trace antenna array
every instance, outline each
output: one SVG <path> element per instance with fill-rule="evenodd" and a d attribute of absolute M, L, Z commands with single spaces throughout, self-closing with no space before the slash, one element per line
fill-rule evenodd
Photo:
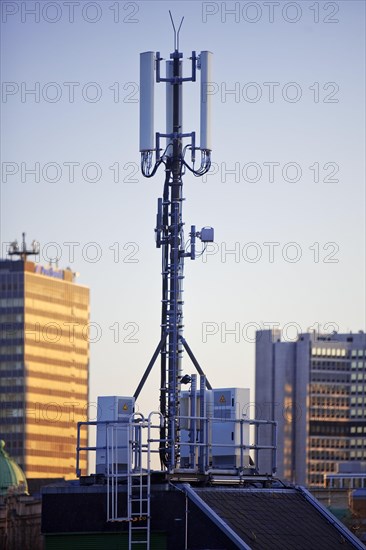
<path fill-rule="evenodd" d="M 160 165 L 164 165 L 165 177 L 162 198 L 158 199 L 156 231 L 156 246 L 162 250 L 162 284 L 161 339 L 138 387 L 134 395 L 137 398 L 159 354 L 161 366 L 160 395 L 160 409 L 163 420 L 160 432 L 160 443 L 159 452 L 162 466 L 172 470 L 178 465 L 180 453 L 180 434 L 179 417 L 181 384 L 185 383 L 186 377 L 182 376 L 182 356 L 185 349 L 199 373 L 204 374 L 183 336 L 183 298 L 184 258 L 189 257 L 193 260 L 196 256 L 196 237 L 200 239 L 205 246 L 214 239 L 213 228 L 206 227 L 197 233 L 195 226 L 191 226 L 190 239 L 186 246 L 183 230 L 184 225 L 182 213 L 183 193 L 183 175 L 187 168 L 195 176 L 202 176 L 210 169 L 211 155 L 211 126 L 210 122 L 211 98 L 208 92 L 211 75 L 212 52 L 203 51 L 197 56 L 194 50 L 190 58 L 191 74 L 188 78 L 183 76 L 183 55 L 179 50 L 179 35 L 183 21 L 182 19 L 177 32 L 171 13 L 169 11 L 174 33 L 174 50 L 165 64 L 165 78 L 161 74 L 161 63 L 163 59 L 158 52 L 149 51 L 140 54 L 140 136 L 141 170 L 144 176 L 148 178 L 153 177 Z M 182 113 L 183 109 L 183 83 L 196 81 L 197 68 L 200 72 L 200 145 L 197 146 L 196 132 L 183 133 Z M 154 111 L 155 84 L 165 82 L 166 96 L 166 133 L 155 132 Z M 200 153 L 200 165 L 196 166 L 196 153 Z M 165 149 L 161 146 L 165 138 Z M 206 379 L 206 387 L 211 388 Z M 190 150 L 190 159 L 186 158 Z"/>

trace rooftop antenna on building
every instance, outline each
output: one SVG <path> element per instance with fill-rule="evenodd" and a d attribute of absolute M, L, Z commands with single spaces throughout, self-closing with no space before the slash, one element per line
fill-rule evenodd
<path fill-rule="evenodd" d="M 156 247 L 162 250 L 162 276 L 161 339 L 134 394 L 136 400 L 159 354 L 161 367 L 160 402 L 160 409 L 163 419 L 161 428 L 159 453 L 162 466 L 171 470 L 175 468 L 179 459 L 179 432 L 180 386 L 188 380 L 182 373 L 181 363 L 184 348 L 200 375 L 204 377 L 203 371 L 183 335 L 183 272 L 185 256 L 194 261 L 196 254 L 196 237 L 205 244 L 214 240 L 213 228 L 205 227 L 197 233 L 195 225 L 191 226 L 190 239 L 186 247 L 183 232 L 184 223 L 182 214 L 183 196 L 183 173 L 187 170 L 198 177 L 208 172 L 211 164 L 211 151 L 210 120 L 211 98 L 208 92 L 208 84 L 211 80 L 211 52 L 203 51 L 197 56 L 194 50 L 191 56 L 191 76 L 183 77 L 183 55 L 179 50 L 179 36 L 184 17 L 177 31 L 170 10 L 169 13 L 174 32 L 174 49 L 166 63 L 166 77 L 161 77 L 161 57 L 159 52 L 148 51 L 140 54 L 140 136 L 141 170 L 143 175 L 148 178 L 154 176 L 160 165 L 164 165 L 165 175 L 162 198 L 158 199 L 157 215 L 155 232 L 156 238 Z M 201 71 L 200 88 L 200 146 L 196 146 L 196 132 L 184 133 L 182 124 L 183 82 L 196 82 L 196 69 Z M 154 132 L 154 83 L 166 82 L 166 132 Z M 195 166 L 196 154 L 199 150 L 201 158 L 199 167 Z M 206 388 L 211 389 L 209 382 L 205 378 Z M 191 159 L 186 158 L 189 150 Z M 161 144 L 165 139 L 165 149 Z"/>
<path fill-rule="evenodd" d="M 37 256 L 39 255 L 39 243 L 33 239 L 32 244 L 32 249 L 27 249 L 25 238 L 25 231 L 22 234 L 22 242 L 20 247 L 16 239 L 10 244 L 8 254 L 10 256 L 18 256 L 21 260 L 26 261 L 27 257 L 32 255 Z"/>

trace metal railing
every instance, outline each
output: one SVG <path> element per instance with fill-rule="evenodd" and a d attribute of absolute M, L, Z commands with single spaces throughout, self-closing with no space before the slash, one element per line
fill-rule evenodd
<path fill-rule="evenodd" d="M 277 423 L 272 421 L 249 419 L 227 419 L 198 416 L 180 416 L 179 421 L 189 425 L 186 432 L 190 433 L 190 426 L 194 426 L 187 441 L 179 440 L 181 467 L 169 472 L 185 470 L 197 473 L 207 474 L 214 470 L 230 469 L 239 473 L 246 469 L 255 475 L 262 475 L 258 470 L 259 460 L 265 452 L 270 454 L 271 474 L 275 475 L 277 468 L 276 454 L 277 448 Z M 113 478 L 117 483 L 127 476 L 127 460 L 125 471 L 118 470 L 117 452 L 125 452 L 128 457 L 132 451 L 136 451 L 136 444 L 131 434 L 123 445 L 107 439 L 107 435 L 111 429 L 119 430 L 133 424 L 140 433 L 141 441 L 141 448 L 140 461 L 146 455 L 145 465 L 151 470 L 151 459 L 153 454 L 159 454 L 159 446 L 162 442 L 159 436 L 153 438 L 153 429 L 159 432 L 161 425 L 161 414 L 153 411 L 146 420 L 141 414 L 132 416 L 129 421 L 101 421 L 79 422 L 77 428 L 76 471 L 77 478 L 81 476 L 80 461 L 80 453 L 87 452 L 106 451 L 104 469 L 105 475 Z M 83 426 L 97 426 L 106 425 L 106 440 L 104 445 L 86 446 L 80 446 L 80 433 Z M 217 430 L 225 434 L 224 426 L 228 427 L 226 435 L 230 434 L 233 440 L 228 443 L 222 440 L 215 440 Z M 270 428 L 270 433 L 266 437 L 266 443 L 258 444 L 260 432 L 264 427 Z M 220 467 L 220 456 L 232 456 L 232 466 Z M 250 443 L 250 437 L 247 432 L 252 425 L 254 429 L 251 437 L 254 443 Z M 158 424 L 152 422 L 152 415 L 158 416 L 159 420 Z M 157 467 L 155 471 L 161 471 Z"/>
<path fill-rule="evenodd" d="M 221 470 L 220 465 L 215 465 L 215 459 L 225 454 L 226 449 L 233 460 L 232 468 L 237 471 L 252 470 L 252 473 L 260 474 L 257 469 L 259 462 L 259 453 L 264 450 L 271 453 L 271 471 L 274 475 L 277 470 L 277 421 L 272 421 L 249 419 L 241 419 L 181 416 L 180 420 L 191 422 L 194 427 L 193 432 L 195 441 L 180 441 L 181 455 L 185 447 L 189 447 L 190 464 L 188 469 L 197 470 L 197 466 L 204 473 L 208 473 L 213 470 Z M 254 426 L 254 441 L 259 442 L 259 428 L 266 426 L 272 427 L 269 444 L 250 443 L 250 437 L 245 428 Z M 225 426 L 230 427 L 226 436 L 231 432 L 233 436 L 233 442 L 214 441 L 215 428 Z M 251 461 L 251 451 L 255 458 Z M 230 424 L 235 425 L 232 431 Z M 200 432 L 204 434 L 200 439 Z"/>

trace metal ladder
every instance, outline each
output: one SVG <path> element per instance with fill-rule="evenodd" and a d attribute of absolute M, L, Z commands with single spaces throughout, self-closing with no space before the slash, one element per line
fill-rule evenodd
<path fill-rule="evenodd" d="M 134 413 L 130 418 L 128 423 L 111 423 L 106 430 L 107 498 L 107 521 L 116 522 L 128 522 L 129 528 L 129 550 L 150 550 L 150 501 L 151 479 L 151 458 L 153 453 L 159 454 L 159 449 L 152 448 L 155 444 L 160 443 L 160 435 L 154 439 L 153 430 L 157 430 L 159 435 L 163 422 L 163 418 L 161 412 L 151 412 L 146 420 L 141 413 Z M 120 511 L 121 502 L 118 498 L 121 488 L 120 483 L 127 483 L 127 515 L 125 507 L 123 516 Z M 119 461 L 124 460 L 127 467 L 123 472 L 119 470 Z M 159 419 L 153 423 L 153 416 Z"/>
<path fill-rule="evenodd" d="M 150 490 L 151 482 L 150 459 L 150 447 L 149 436 L 147 443 L 143 443 L 142 436 L 142 432 L 143 428 L 149 428 L 149 424 L 143 418 L 141 421 L 131 420 L 129 427 L 129 442 L 128 465 L 127 488 L 127 506 L 129 522 L 129 550 L 137 549 L 140 550 L 150 550 Z"/>

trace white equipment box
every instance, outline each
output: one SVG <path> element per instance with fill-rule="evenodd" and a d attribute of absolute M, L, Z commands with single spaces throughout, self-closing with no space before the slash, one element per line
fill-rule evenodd
<path fill-rule="evenodd" d="M 115 462 L 115 467 L 120 471 L 124 471 L 127 469 L 128 457 L 129 433 L 129 420 L 134 411 L 135 401 L 134 397 L 112 396 L 98 396 L 98 421 L 105 422 L 109 424 L 102 423 L 97 425 L 97 429 L 96 474 L 107 474 L 107 470 L 111 468 L 113 457 Z M 107 446 L 109 446 L 109 464 L 107 464 Z M 112 431 L 113 433 L 113 448 L 114 452 L 112 452 Z"/>
<path fill-rule="evenodd" d="M 248 406 L 250 401 L 250 390 L 242 388 L 226 388 L 222 389 L 213 389 L 213 408 L 212 435 L 212 468 L 225 469 L 237 468 L 241 466 L 241 460 L 242 452 L 239 445 L 249 446 L 249 424 L 245 423 L 240 424 L 240 420 L 247 419 L 243 415 L 243 411 L 248 410 Z M 243 449 L 243 467 L 249 467 L 249 449 Z"/>
<path fill-rule="evenodd" d="M 250 401 L 250 390 L 242 388 L 217 388 L 212 390 L 205 390 L 205 417 L 209 420 L 205 424 L 208 428 L 208 432 L 205 436 L 210 452 L 208 462 L 214 469 L 235 469 L 241 467 L 247 468 L 250 462 L 249 455 L 249 449 L 239 448 L 243 446 L 249 447 L 249 424 L 239 422 L 248 419 L 245 415 Z M 181 444 L 180 455 L 180 464 L 182 468 L 191 468 L 197 466 L 199 461 L 199 446 L 194 444 L 201 443 L 201 430 L 204 424 L 199 420 L 193 421 L 185 418 L 181 418 L 180 425 L 180 440 Z M 191 395 L 189 391 L 183 391 L 180 397 L 180 416 L 188 418 L 191 414 Z M 200 417 L 200 393 L 197 389 L 196 399 L 195 416 Z M 192 432 L 191 427 L 195 425 L 195 441 L 192 441 Z M 195 447 L 193 458 L 191 444 Z"/>

